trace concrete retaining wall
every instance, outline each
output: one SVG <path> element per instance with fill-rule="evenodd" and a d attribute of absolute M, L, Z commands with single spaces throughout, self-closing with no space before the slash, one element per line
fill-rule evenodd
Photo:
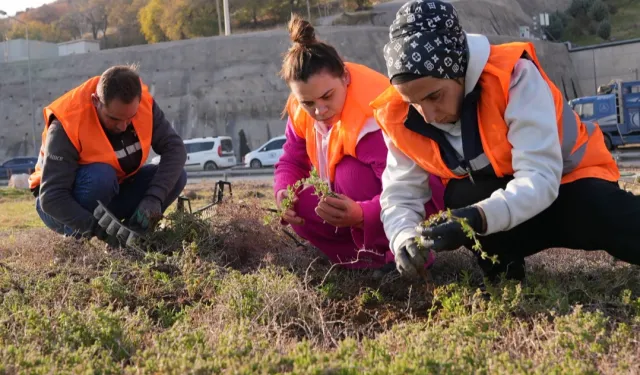
<path fill-rule="evenodd" d="M 632 80 L 638 80 L 640 77 L 640 39 L 614 43 L 610 43 L 589 47 L 578 48 L 571 50 L 570 55 L 574 65 L 578 79 L 584 95 L 595 95 L 598 86 L 607 83 L 613 79 Z"/>
<path fill-rule="evenodd" d="M 30 108 L 28 91 L 26 62 L 0 64 L 0 159 L 10 156 L 36 154 L 31 145 L 32 129 L 32 116 L 36 116 L 38 148 L 43 125 L 42 108 L 60 95 L 92 76 L 100 74 L 112 64 L 139 63 L 141 76 L 176 129 L 185 138 L 221 135 L 231 135 L 238 150 L 237 134 L 243 128 L 252 147 L 257 147 L 271 136 L 284 134 L 284 121 L 279 118 L 289 90 L 277 75 L 281 65 L 281 57 L 290 44 L 286 31 L 269 31 L 258 33 L 206 38 L 108 50 L 80 55 L 59 57 L 46 60 L 32 61 L 34 109 Z M 362 63 L 384 73 L 385 69 L 381 50 L 388 37 L 388 28 L 372 26 L 346 27 L 317 28 L 317 35 L 333 44 L 346 60 Z M 561 81 L 569 82 L 576 77 L 565 45 L 536 42 L 543 66 L 562 90 Z M 490 37 L 493 43 L 508 41 L 510 37 Z"/>

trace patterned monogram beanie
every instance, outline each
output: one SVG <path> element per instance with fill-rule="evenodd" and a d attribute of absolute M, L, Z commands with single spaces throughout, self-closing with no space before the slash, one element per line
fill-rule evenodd
<path fill-rule="evenodd" d="M 459 23 L 457 11 L 450 3 L 438 0 L 411 0 L 402 6 L 396 15 L 395 19 L 390 27 L 390 41 L 384 46 L 384 57 L 386 61 L 389 77 L 392 83 L 397 83 L 425 76 L 437 78 L 452 79 L 464 77 L 467 69 L 467 55 L 468 49 L 464 32 Z"/>

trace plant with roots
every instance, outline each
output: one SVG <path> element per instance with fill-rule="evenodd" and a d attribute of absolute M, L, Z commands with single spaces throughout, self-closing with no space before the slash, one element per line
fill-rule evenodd
<path fill-rule="evenodd" d="M 431 226 L 449 220 L 458 222 L 461 226 L 466 235 L 473 243 L 471 250 L 478 252 L 482 259 L 488 259 L 492 261 L 493 264 L 498 263 L 497 255 L 491 256 L 483 250 L 475 231 L 468 223 L 466 218 L 460 218 L 453 215 L 450 209 L 432 215 L 422 224 L 425 226 Z M 424 243 L 422 236 L 417 236 L 416 241 L 421 248 L 428 249 L 428 245 Z"/>
<path fill-rule="evenodd" d="M 338 198 L 337 194 L 330 190 L 329 184 L 321 179 L 316 169 L 314 167 L 310 173 L 310 177 L 302 180 L 304 185 L 309 185 L 314 187 L 314 192 L 313 194 L 317 196 L 321 199 L 324 197 L 331 197 Z"/>
<path fill-rule="evenodd" d="M 287 187 L 287 192 L 286 197 L 282 199 L 280 207 L 278 210 L 270 210 L 273 215 L 268 215 L 265 218 L 265 224 L 269 224 L 275 217 L 280 217 L 288 210 L 293 208 L 293 198 L 299 191 L 301 187 L 304 190 L 310 187 L 314 188 L 313 196 L 314 195 L 318 196 L 321 200 L 324 197 L 338 197 L 337 194 L 331 191 L 329 184 L 321 179 L 315 167 L 310 171 L 310 176 L 296 181 L 294 184 Z"/>

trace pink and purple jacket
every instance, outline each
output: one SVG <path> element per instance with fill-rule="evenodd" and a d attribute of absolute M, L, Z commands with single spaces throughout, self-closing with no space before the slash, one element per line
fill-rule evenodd
<path fill-rule="evenodd" d="M 306 221 L 303 226 L 291 225 L 295 232 L 322 251 L 332 262 L 341 264 L 347 268 L 376 268 L 393 261 L 393 256 L 380 217 L 381 208 L 379 199 L 382 191 L 381 176 L 386 166 L 387 150 L 381 130 L 374 124 L 375 128 L 365 126 L 356 147 L 357 158 L 345 156 L 336 167 L 334 180 L 330 185 L 333 192 L 345 195 L 357 202 L 362 207 L 364 222 L 362 228 L 337 228 L 324 222 L 315 212 L 318 200 L 310 187 L 299 194 L 299 200 L 294 208 L 297 214 Z M 284 189 L 309 175 L 312 165 L 306 151 L 306 139 L 297 136 L 289 119 L 286 128 L 286 141 L 283 148 L 284 152 L 275 167 L 274 186 L 274 193 Z M 439 178 L 431 176 L 430 182 L 433 198 L 425 205 L 427 216 L 444 208 L 443 198 L 444 186 Z M 318 141 L 318 156 L 322 151 L 322 141 Z M 432 257 L 426 266 L 432 264 Z"/>

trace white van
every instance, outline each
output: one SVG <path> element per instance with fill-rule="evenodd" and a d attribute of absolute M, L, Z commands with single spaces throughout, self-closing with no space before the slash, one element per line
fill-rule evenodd
<path fill-rule="evenodd" d="M 255 150 L 248 153 L 244 156 L 243 161 L 246 167 L 253 168 L 260 168 L 275 165 L 283 154 L 283 146 L 286 140 L 286 136 L 282 135 L 277 137 L 272 138 Z"/>
<path fill-rule="evenodd" d="M 185 170 L 190 171 L 209 171 L 221 168 L 229 168 L 236 165 L 236 157 L 234 151 L 231 137 L 225 136 L 211 137 L 189 139 L 184 141 L 187 154 L 187 159 L 185 163 Z M 156 156 L 150 162 L 154 164 L 158 164 L 160 160 L 160 156 Z"/>

